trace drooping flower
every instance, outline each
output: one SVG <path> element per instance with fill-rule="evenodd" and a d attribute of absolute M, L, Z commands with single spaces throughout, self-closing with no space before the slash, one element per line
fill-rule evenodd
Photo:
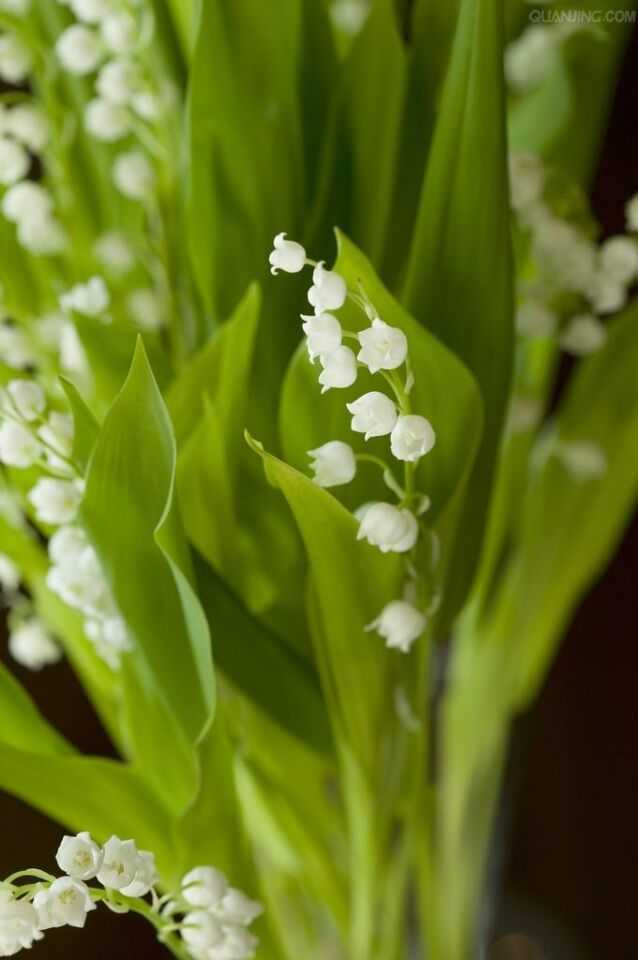
<path fill-rule="evenodd" d="M 412 604 L 403 600 L 396 600 L 387 604 L 376 619 L 366 627 L 366 630 L 373 630 L 386 640 L 386 647 L 393 649 L 397 649 L 404 653 L 408 653 L 416 640 L 420 637 L 424 630 L 427 622 L 425 615 Z"/>
<path fill-rule="evenodd" d="M 10 381 L 7 386 L 7 390 L 17 411 L 22 418 L 28 421 L 36 420 L 42 413 L 46 406 L 46 398 L 44 392 L 39 384 L 30 380 L 19 379 Z"/>
<path fill-rule="evenodd" d="M 142 850 L 138 852 L 136 870 L 132 881 L 126 886 L 119 888 L 121 893 L 126 896 L 138 898 L 146 896 L 158 880 L 158 875 L 155 861 L 155 857 L 152 852 Z"/>
<path fill-rule="evenodd" d="M 4 136 L 0 136 L 0 183 L 6 186 L 14 184 L 25 177 L 28 172 L 30 164 L 29 155 L 23 146 L 14 140 Z"/>
<path fill-rule="evenodd" d="M 23 899 L 17 901 L 10 890 L 0 887 L 0 956 L 10 956 L 18 952 L 22 949 L 29 949 L 35 941 L 41 939 L 43 935 L 38 928 L 38 915 L 33 905 Z"/>
<path fill-rule="evenodd" d="M 599 271 L 591 277 L 588 293 L 589 299 L 595 311 L 602 314 L 615 313 L 625 305 L 627 298 L 627 285 L 612 276 Z"/>
<path fill-rule="evenodd" d="M 118 57 L 107 62 L 100 71 L 96 83 L 97 93 L 103 98 L 115 104 L 122 106 L 129 105 L 135 95 L 140 93 L 144 84 L 142 73 L 138 62 L 128 57 Z"/>
<path fill-rule="evenodd" d="M 163 325 L 164 319 L 161 302 L 153 289 L 149 288 L 139 288 L 132 291 L 127 298 L 127 307 L 135 323 L 143 330 L 150 332 L 158 331 Z"/>
<path fill-rule="evenodd" d="M 48 889 L 39 891 L 34 895 L 33 904 L 38 916 L 38 925 L 41 930 L 61 927 L 66 925 L 78 928 L 84 928 L 88 912 L 96 909 L 96 905 L 93 901 L 86 885 L 80 880 L 66 876 L 58 878 L 52 882 Z"/>
<path fill-rule="evenodd" d="M 547 337 L 553 335 L 558 323 L 557 315 L 542 303 L 536 300 L 529 299 L 522 302 L 517 308 L 515 321 L 516 331 L 520 336 L 531 337 Z"/>
<path fill-rule="evenodd" d="M 14 660 L 30 670 L 39 670 L 48 665 L 56 663 L 62 658 L 62 650 L 42 623 L 35 618 L 30 618 L 11 630 L 9 637 L 9 651 Z"/>
<path fill-rule="evenodd" d="M 114 182 L 120 191 L 126 196 L 132 199 L 142 200 L 148 197 L 152 190 L 155 182 L 155 176 L 153 168 L 147 156 L 140 150 L 134 149 L 119 155 L 114 162 L 113 171 Z"/>
<path fill-rule="evenodd" d="M 101 32 L 104 42 L 111 52 L 118 54 L 128 54 L 136 47 L 139 32 L 137 22 L 134 16 L 126 10 L 118 10 L 105 17 L 101 24 Z"/>
<path fill-rule="evenodd" d="M 0 425 L 0 461 L 6 465 L 24 469 L 33 465 L 39 457 L 41 450 L 40 444 L 31 431 L 21 424 L 6 419 Z"/>
<path fill-rule="evenodd" d="M 247 926 L 263 913 L 263 906 L 260 902 L 250 898 L 240 890 L 233 888 L 229 888 L 218 907 L 216 911 L 225 923 Z"/>
<path fill-rule="evenodd" d="M 638 275 L 638 245 L 634 239 L 624 236 L 616 236 L 608 239 L 601 246 L 599 254 L 600 269 L 607 278 L 623 285 L 630 285 Z"/>
<path fill-rule="evenodd" d="M 542 198 L 544 186 L 544 171 L 541 161 L 536 155 L 526 152 L 512 152 L 509 156 L 509 175 L 511 208 L 520 215 L 534 207 Z"/>
<path fill-rule="evenodd" d="M 348 411 L 352 414 L 351 429 L 356 432 L 364 434 L 365 440 L 390 434 L 396 424 L 398 415 L 395 403 L 383 393 L 378 391 L 372 391 L 363 395 L 353 402 L 346 405 Z"/>
<path fill-rule="evenodd" d="M 400 508 L 384 502 L 376 502 L 367 506 L 360 523 L 357 539 L 364 539 L 370 544 L 379 548 L 383 553 L 390 552 L 402 553 L 411 550 L 418 538 L 418 524 L 416 519 L 410 511 L 404 508 Z"/>
<path fill-rule="evenodd" d="M 224 939 L 224 931 L 220 921 L 208 910 L 196 910 L 186 914 L 182 922 L 181 935 L 188 948 L 194 955 L 201 956 L 222 943 Z"/>
<path fill-rule="evenodd" d="M 28 103 L 22 103 L 13 107 L 8 113 L 4 124 L 7 131 L 33 153 L 39 153 L 46 147 L 50 134 L 48 122 L 45 114 L 35 105 Z"/>
<path fill-rule="evenodd" d="M 562 348 L 568 352 L 577 355 L 587 355 L 597 351 L 603 346 L 607 338 L 607 331 L 603 324 L 592 314 L 581 314 L 571 318 L 561 335 L 560 342 Z"/>
<path fill-rule="evenodd" d="M 535 24 L 528 28 L 505 49 L 505 73 L 508 85 L 515 92 L 521 94 L 527 93 L 540 85 L 547 75 L 557 64 L 561 36 L 551 25 Z"/>
<path fill-rule="evenodd" d="M 207 960 L 249 960 L 254 957 L 258 944 L 258 939 L 242 926 L 224 926 L 224 934 L 222 942 L 208 951 Z"/>
<path fill-rule="evenodd" d="M 393 455 L 401 461 L 414 462 L 428 453 L 433 447 L 436 441 L 436 435 L 429 421 L 423 416 L 413 414 L 399 416 L 391 434 L 391 450 Z"/>
<path fill-rule="evenodd" d="M 115 142 L 128 134 L 130 127 L 130 117 L 127 108 L 101 97 L 96 97 L 88 103 L 85 109 L 84 121 L 87 131 L 97 139 L 107 142 Z"/>
<path fill-rule="evenodd" d="M 342 337 L 342 329 L 338 319 L 328 312 L 322 312 L 314 315 L 302 315 L 303 322 L 302 327 L 307 339 L 308 352 L 312 362 L 318 356 L 327 355 L 333 352 L 341 345 Z"/>
<path fill-rule="evenodd" d="M 22 84 L 27 78 L 33 63 L 31 51 L 16 34 L 8 32 L 0 35 L 0 78 L 9 83 L 17 85 Z"/>
<path fill-rule="evenodd" d="M 318 381 L 323 387 L 322 394 L 331 388 L 346 388 L 350 386 L 356 381 L 357 375 L 356 359 L 352 349 L 342 345 L 335 350 L 328 354 L 319 356 L 323 368 Z"/>
<path fill-rule="evenodd" d="M 65 0 L 77 19 L 89 23 L 98 23 L 111 12 L 114 6 L 113 0 Z"/>
<path fill-rule="evenodd" d="M 58 479 L 45 477 L 40 479 L 28 494 L 28 498 L 34 507 L 39 521 L 47 524 L 58 525 L 69 523 L 74 519 L 82 497 L 82 487 L 75 481 Z"/>
<path fill-rule="evenodd" d="M 135 263 L 135 257 L 127 238 L 125 234 L 117 231 L 110 231 L 101 235 L 96 242 L 94 247 L 95 255 L 103 265 L 114 273 L 123 274 L 131 270 Z"/>
<path fill-rule="evenodd" d="M 102 848 L 95 843 L 88 832 L 82 832 L 74 836 L 65 835 L 58 848 L 56 855 L 57 864 L 64 873 L 77 880 L 87 881 L 95 877 L 100 869 L 103 859 Z"/>
<path fill-rule="evenodd" d="M 372 321 L 372 325 L 357 335 L 362 348 L 356 358 L 374 374 L 381 370 L 393 370 L 401 366 L 406 360 L 408 349 L 407 339 L 403 331 L 398 328 L 390 326 L 377 317 Z"/>
<path fill-rule="evenodd" d="M 18 588 L 20 584 L 21 578 L 20 572 L 18 568 L 8 555 L 0 552 L 0 591 L 6 595 L 14 593 Z"/>
<path fill-rule="evenodd" d="M 60 297 L 60 306 L 67 311 L 74 311 L 83 315 L 93 317 L 98 316 L 108 308 L 110 301 L 109 291 L 103 279 L 98 276 L 93 276 L 85 283 L 77 284 Z"/>
<path fill-rule="evenodd" d="M 273 249 L 269 256 L 269 262 L 271 265 L 271 274 L 276 275 L 280 269 L 288 273 L 299 273 L 303 268 L 306 261 L 306 252 L 303 246 L 295 241 L 286 240 L 286 233 L 280 233 L 274 238 Z"/>
<path fill-rule="evenodd" d="M 66 248 L 67 238 L 65 232 L 59 222 L 52 215 L 34 214 L 23 217 L 18 224 L 18 241 L 24 248 L 37 255 L 55 255 L 61 253 Z"/>
<path fill-rule="evenodd" d="M 58 38 L 55 49 L 59 60 L 63 67 L 70 73 L 78 75 L 86 75 L 96 70 L 103 57 L 104 49 L 100 37 L 92 28 L 77 23 L 68 27 Z"/>
<path fill-rule="evenodd" d="M 307 452 L 312 459 L 311 465 L 314 475 L 314 481 L 320 486 L 325 488 L 347 484 L 353 480 L 356 474 L 356 460 L 352 448 L 346 443 L 339 441 L 330 441 L 315 449 Z"/>
<path fill-rule="evenodd" d="M 199 866 L 188 872 L 182 879 L 181 890 L 183 899 L 192 906 L 207 909 L 217 906 L 222 901 L 228 890 L 228 883 L 224 873 L 211 866 Z"/>
<path fill-rule="evenodd" d="M 120 891 L 132 884 L 135 879 L 139 864 L 138 850 L 134 840 L 130 839 L 125 841 L 116 836 L 112 836 L 105 844 L 103 850 L 103 861 L 97 874 L 97 879 L 104 887 Z"/>
<path fill-rule="evenodd" d="M 323 262 L 319 262 L 313 272 L 313 283 L 308 292 L 308 300 L 317 313 L 341 308 L 345 302 L 347 295 L 347 287 L 344 278 L 336 272 L 324 269 Z"/>
<path fill-rule="evenodd" d="M 51 213 L 53 206 L 53 201 L 49 192 L 40 184 L 29 180 L 25 180 L 10 187 L 4 195 L 2 201 L 2 211 L 6 218 L 13 222 L 17 223 L 29 216 L 46 216 Z"/>

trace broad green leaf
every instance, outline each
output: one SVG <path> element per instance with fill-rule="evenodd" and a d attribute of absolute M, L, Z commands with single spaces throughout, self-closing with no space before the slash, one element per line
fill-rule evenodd
<path fill-rule="evenodd" d="M 290 733 L 309 743 L 316 750 L 325 751 L 330 748 L 331 736 L 325 710 L 313 671 L 307 663 L 287 647 L 278 636 L 251 614 L 227 585 L 208 567 L 200 561 L 197 566 L 200 597 L 208 618 L 216 663 L 232 683 Z"/>
<path fill-rule="evenodd" d="M 133 637 L 134 649 L 124 656 L 122 673 L 125 684 L 125 709 L 136 761 L 159 789 L 171 777 L 175 803 L 178 808 L 190 794 L 194 772 L 192 746 L 209 721 L 214 701 L 214 686 L 208 641 L 183 581 L 175 578 L 174 565 L 182 565 L 186 547 L 179 543 L 180 531 L 173 501 L 175 446 L 170 420 L 140 343 L 127 380 L 105 420 L 88 470 L 87 488 L 80 516 L 99 555 L 117 603 Z"/>
<path fill-rule="evenodd" d="M 468 488 L 471 492 L 459 521 L 460 537 L 444 609 L 449 617 L 457 611 L 470 585 L 478 558 L 512 368 L 512 282 L 502 66 L 502 12 L 500 0 L 464 0 L 460 8 L 455 39 L 425 178 L 405 285 L 405 301 L 409 310 L 464 361 L 476 377 L 484 399 L 485 420 L 482 444 Z"/>
<path fill-rule="evenodd" d="M 353 290 L 362 289 L 384 321 L 403 330 L 408 338 L 410 360 L 416 381 L 411 395 L 412 409 L 430 419 L 437 436 L 436 447 L 421 461 L 417 474 L 417 487 L 432 499 L 431 517 L 433 525 L 438 522 L 456 492 L 462 485 L 471 467 L 481 432 L 481 400 L 475 381 L 460 361 L 424 327 L 419 326 L 382 285 L 367 259 L 344 235 L 338 232 L 338 256 L 335 267 Z M 373 454 L 392 464 L 387 437 L 367 442 L 350 430 L 350 416 L 344 405 L 369 390 L 389 391 L 384 381 L 360 371 L 357 383 L 347 390 L 331 390 L 322 396 L 318 382 L 318 368 L 309 362 L 305 344 L 301 344 L 289 369 L 283 388 L 280 418 L 282 443 L 286 459 L 299 470 L 308 471 L 307 451 L 335 438 L 350 443 L 357 452 Z M 381 482 L 381 470 L 363 463 L 359 468 L 360 481 L 335 491 L 353 509 L 368 499 L 389 497 L 388 491 Z M 357 332 L 370 324 L 363 311 L 349 301 L 339 313 L 344 327 Z"/>
<path fill-rule="evenodd" d="M 221 0 L 200 0 L 190 82 L 188 117 L 189 165 L 188 241 L 195 274 L 207 311 L 217 318 L 227 314 L 245 288 L 247 278 L 258 279 L 266 274 L 267 255 L 273 236 L 282 229 L 295 230 L 303 215 L 304 186 L 302 177 L 300 123 L 297 99 L 298 72 L 300 68 L 301 0 L 281 0 L 276 4 L 256 4 L 251 0 L 236 0 L 230 5 Z"/>
<path fill-rule="evenodd" d="M 124 838 L 133 837 L 140 847 L 152 850 L 157 858 L 164 881 L 176 880 L 168 817 L 164 808 L 140 778 L 131 769 L 120 763 L 100 758 L 73 756 L 52 756 L 17 749 L 0 742 L 0 786 L 73 831 L 87 830 L 99 841 L 105 841 L 112 833 Z"/>
<path fill-rule="evenodd" d="M 70 381 L 61 376 L 61 383 L 70 405 L 74 423 L 74 431 L 72 455 L 73 460 L 80 467 L 82 472 L 86 470 L 99 430 L 99 426 L 93 415 L 82 398 L 76 386 Z"/>
<path fill-rule="evenodd" d="M 65 740 L 42 716 L 20 683 L 9 671 L 6 666 L 0 663 L 0 743 L 9 747 L 34 753 L 57 755 L 74 753 L 73 749 Z"/>
<path fill-rule="evenodd" d="M 378 775 L 379 745 L 392 728 L 391 684 L 387 682 L 397 668 L 391 652 L 386 649 L 375 634 L 366 632 L 365 628 L 378 614 L 384 605 L 400 593 L 401 564 L 397 556 L 386 555 L 357 539 L 358 522 L 334 497 L 293 468 L 264 451 L 252 440 L 255 451 L 262 455 L 268 478 L 281 489 L 292 511 L 308 554 L 315 599 L 315 647 L 324 689 L 338 734 L 349 743 L 369 776 Z"/>

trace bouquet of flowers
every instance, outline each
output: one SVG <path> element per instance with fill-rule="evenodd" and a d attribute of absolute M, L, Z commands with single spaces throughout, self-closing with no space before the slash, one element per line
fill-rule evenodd
<path fill-rule="evenodd" d="M 14 955 L 64 925 L 82 927 L 97 905 L 146 917 L 168 955 L 195 960 L 410 960 L 475 960 L 487 939 L 492 898 L 488 866 L 512 719 L 533 700 L 576 603 L 606 563 L 633 508 L 638 486 L 638 317 L 630 295 L 638 274 L 638 198 L 627 198 L 627 233 L 603 240 L 585 199 L 628 26 L 604 0 L 574 9 L 519 0 L 275 0 L 0 0 L 0 576 L 13 662 L 33 671 L 66 657 L 121 759 L 84 756 L 45 719 L 9 665 L 0 665 L 0 786 L 64 825 L 54 873 L 27 864 L 0 883 L 0 956 Z"/>

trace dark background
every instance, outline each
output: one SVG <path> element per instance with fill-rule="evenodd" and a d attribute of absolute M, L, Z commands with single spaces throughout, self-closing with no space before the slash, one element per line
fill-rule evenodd
<path fill-rule="evenodd" d="M 496 923 L 494 960 L 638 960 L 637 906 L 638 836 L 638 754 L 636 680 L 638 673 L 638 611 L 634 597 L 638 588 L 638 524 L 634 523 L 603 580 L 588 594 L 568 634 L 537 704 L 516 730 L 516 760 L 509 802 L 508 858 L 504 866 L 503 893 Z M 594 211 L 607 234 L 624 230 L 623 203 L 638 190 L 638 38 L 635 34 L 626 57 L 592 196 Z M 50 930 L 34 956 L 49 958 L 89 957 L 112 960 L 112 956 L 166 957 L 147 925 L 133 917 L 117 917 L 102 909 L 92 914 L 86 931 Z M 66 664 L 48 668 L 41 676 L 11 665 L 47 716 L 83 753 L 108 754 L 110 746 Z M 60 839 L 60 827 L 0 792 L 0 877 L 26 866 L 54 867 L 53 854 Z"/>

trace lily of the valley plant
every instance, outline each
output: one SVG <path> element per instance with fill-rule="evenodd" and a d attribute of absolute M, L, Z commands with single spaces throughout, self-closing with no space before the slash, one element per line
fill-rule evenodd
<path fill-rule="evenodd" d="M 0 668 L 0 785 L 61 823 L 69 833 L 41 865 L 21 864 L 0 885 L 0 956 L 41 948 L 56 926 L 83 927 L 96 907 L 145 916 L 168 955 L 196 960 L 476 960 L 488 941 L 495 890 L 489 867 L 512 720 L 531 703 L 582 593 L 603 570 L 631 512 L 638 487 L 638 315 L 631 298 L 638 275 L 638 198 L 627 197 L 625 233 L 603 239 L 586 201 L 627 31 L 619 17 L 590 28 L 586 17 L 531 19 L 524 0 L 372 0 L 0 0 L 0 463 L 0 581 L 8 628 L 7 658 Z M 26 691 L 30 672 L 66 659 L 111 738 L 118 760 L 84 756 L 46 721 Z"/>

